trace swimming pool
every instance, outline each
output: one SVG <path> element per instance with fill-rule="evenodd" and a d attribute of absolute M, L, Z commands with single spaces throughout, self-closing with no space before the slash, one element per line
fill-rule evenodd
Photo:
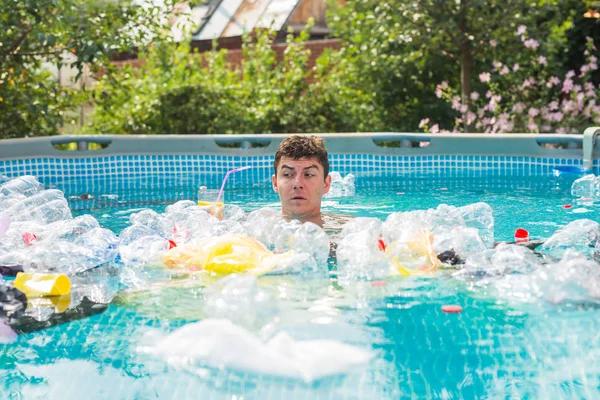
<path fill-rule="evenodd" d="M 258 303 L 259 307 L 246 307 L 236 318 L 255 329 L 287 329 L 295 339 L 333 339 L 376 351 L 376 356 L 366 368 L 310 383 L 267 375 L 197 366 L 176 366 L 138 351 L 153 332 L 165 333 L 204 317 L 202 306 L 208 296 L 201 281 L 174 280 L 168 288 L 122 293 L 109 306 L 96 308 L 94 315 L 21 335 L 15 344 L 1 345 L 0 393 L 7 398 L 257 398 L 322 398 L 359 399 L 512 397 L 555 398 L 587 398 L 599 395 L 597 305 L 592 302 L 551 304 L 545 300 L 517 301 L 444 272 L 434 277 L 388 278 L 385 286 L 362 280 L 340 287 L 327 280 L 298 281 L 282 276 L 259 278 L 260 287 L 275 297 L 273 303 Z M 324 210 L 383 219 L 392 212 L 434 208 L 441 204 L 460 206 L 484 201 L 494 209 L 495 240 L 511 240 L 516 227 L 526 227 L 534 237 L 548 237 L 559 227 L 583 217 L 598 221 L 596 203 L 574 199 L 569 192 L 576 175 L 552 175 L 553 165 L 579 164 L 581 159 L 535 159 L 498 156 L 377 156 L 355 155 L 333 156 L 332 170 L 357 175 L 354 196 L 326 198 Z M 232 177 L 225 200 L 249 211 L 277 204 L 277 198 L 266 182 L 272 160 L 269 156 L 203 159 L 199 156 L 137 156 L 95 158 L 0 161 L 3 174 L 37 173 L 45 183 L 63 190 L 75 215 L 90 213 L 104 226 L 118 233 L 129 224 L 129 216 L 147 207 L 163 213 L 167 205 L 182 199 L 194 199 L 198 183 L 216 186 L 226 169 L 255 162 L 254 173 Z M 117 294 L 123 287 L 113 268 L 95 270 L 101 291 L 97 296 Z M 461 314 L 444 314 L 440 307 L 446 304 L 459 304 L 464 308 Z M 120 169 L 124 163 L 132 171 L 128 177 Z M 209 169 L 199 173 L 198 165 L 208 165 Z M 68 172 L 72 167 L 80 173 L 69 177 Z"/>

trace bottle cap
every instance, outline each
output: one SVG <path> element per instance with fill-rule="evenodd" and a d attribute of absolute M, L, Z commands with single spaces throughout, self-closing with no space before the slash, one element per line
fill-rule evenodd
<path fill-rule="evenodd" d="M 529 241 L 529 233 L 526 229 L 522 228 L 519 228 L 515 230 L 514 238 L 516 243 L 526 242 Z"/>

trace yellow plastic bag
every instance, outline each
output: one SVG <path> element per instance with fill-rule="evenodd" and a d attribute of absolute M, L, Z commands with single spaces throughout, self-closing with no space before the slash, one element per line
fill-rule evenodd
<path fill-rule="evenodd" d="M 204 238 L 175 247 L 166 252 L 163 259 L 166 265 L 171 268 L 180 268 L 190 270 L 203 270 L 218 274 L 249 273 L 257 275 L 261 275 L 270 271 L 281 261 L 291 255 L 292 251 L 280 254 L 274 254 L 262 243 L 252 238 L 237 234 L 228 234 L 221 236 Z"/>

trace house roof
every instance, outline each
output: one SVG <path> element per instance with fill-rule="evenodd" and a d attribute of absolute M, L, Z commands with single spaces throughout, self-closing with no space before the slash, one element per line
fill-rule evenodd
<path fill-rule="evenodd" d="M 301 0 L 216 0 L 209 8 L 204 18 L 204 22 L 193 36 L 191 40 L 212 40 L 216 38 L 234 37 L 241 36 L 244 32 L 248 32 L 258 28 L 271 28 L 277 31 L 281 30 L 299 4 Z"/>

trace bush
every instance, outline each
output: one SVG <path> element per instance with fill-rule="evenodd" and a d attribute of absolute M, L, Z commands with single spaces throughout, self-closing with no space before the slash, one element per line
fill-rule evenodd
<path fill-rule="evenodd" d="M 191 52 L 189 46 L 163 43 L 153 46 L 143 58 L 145 62 L 138 71 L 129 67 L 105 76 L 95 92 L 96 113 L 90 127 L 95 133 L 160 134 L 193 134 L 332 132 L 377 130 L 382 126 L 371 97 L 349 86 L 344 79 L 354 67 L 339 53 L 327 51 L 318 59 L 314 70 L 307 69 L 310 52 L 304 45 L 309 36 L 305 30 L 298 37 L 288 34 L 286 51 L 279 61 L 274 46 L 275 33 L 271 31 L 261 31 L 254 36 L 246 35 L 243 39 L 243 60 L 239 68 L 233 68 L 226 62 L 226 50 L 208 52 L 201 55 Z"/>

